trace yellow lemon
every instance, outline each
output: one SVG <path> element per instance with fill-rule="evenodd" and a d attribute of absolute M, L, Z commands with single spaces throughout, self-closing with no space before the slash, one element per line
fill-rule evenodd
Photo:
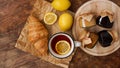
<path fill-rule="evenodd" d="M 71 4 L 69 0 L 54 0 L 51 5 L 52 5 L 54 9 L 61 11 L 67 10 L 70 6 Z"/>
<path fill-rule="evenodd" d="M 56 43 L 56 44 L 55 48 L 57 52 L 57 53 L 62 55 L 67 54 L 70 50 L 70 45 L 67 41 L 63 40 L 59 41 Z"/>
<path fill-rule="evenodd" d="M 45 24 L 51 25 L 55 23 L 57 19 L 57 15 L 56 14 L 52 12 L 49 12 L 45 14 L 44 19 Z"/>
<path fill-rule="evenodd" d="M 69 13 L 64 13 L 59 17 L 59 21 L 58 24 L 60 28 L 62 31 L 66 31 L 70 29 L 72 25 L 73 21 L 73 18 L 71 14 Z"/>

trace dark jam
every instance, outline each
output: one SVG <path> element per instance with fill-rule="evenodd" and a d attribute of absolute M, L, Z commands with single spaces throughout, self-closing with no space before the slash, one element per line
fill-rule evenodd
<path fill-rule="evenodd" d="M 57 35 L 59 36 L 54 37 L 51 43 L 52 50 L 55 50 L 53 51 L 57 53 L 55 49 L 55 46 L 57 42 L 63 40 L 67 41 L 70 45 L 71 47 L 71 43 L 70 40 L 67 36 L 61 35 Z"/>
<path fill-rule="evenodd" d="M 98 16 L 96 20 L 96 24 L 102 27 L 107 28 L 112 28 L 113 24 L 113 22 L 110 22 L 110 20 L 108 16 L 103 17 L 99 16 Z"/>
<path fill-rule="evenodd" d="M 110 46 L 112 41 L 113 41 L 113 38 L 112 37 L 107 30 L 102 30 L 104 31 L 101 31 L 98 33 L 99 37 L 99 43 L 104 47 Z"/>

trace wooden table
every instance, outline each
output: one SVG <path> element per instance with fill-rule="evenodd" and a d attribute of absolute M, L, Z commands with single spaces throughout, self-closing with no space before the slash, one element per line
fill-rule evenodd
<path fill-rule="evenodd" d="M 48 68 L 61 68 L 50 63 L 44 61 L 36 57 L 22 51 L 15 48 L 14 46 L 19 36 L 22 29 L 29 14 L 32 9 L 33 3 L 34 5 L 35 0 L 0 0 L 0 68 L 43 68 L 41 67 Z M 84 52 L 80 49 L 78 47 L 77 51 L 74 56 L 71 62 L 70 63 L 69 67 L 72 68 L 105 68 L 119 68 L 120 66 L 120 49 L 115 52 L 112 54 L 107 56 L 101 57 L 97 57 L 89 55 Z M 72 2 L 72 6 L 70 8 L 71 11 L 76 12 L 79 6 L 86 2 L 88 0 L 69 0 Z M 114 2 L 118 5 L 120 6 L 120 1 L 118 0 L 111 0 Z M 51 1 L 53 0 L 48 0 Z"/>

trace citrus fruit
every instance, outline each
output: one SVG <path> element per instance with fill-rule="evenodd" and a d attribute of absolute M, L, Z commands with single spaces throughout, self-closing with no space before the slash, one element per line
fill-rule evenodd
<path fill-rule="evenodd" d="M 57 19 L 57 15 L 56 14 L 52 12 L 49 12 L 45 14 L 44 19 L 45 24 L 51 25 L 55 23 Z"/>
<path fill-rule="evenodd" d="M 51 5 L 52 5 L 54 9 L 61 11 L 67 10 L 70 6 L 71 4 L 69 0 L 54 0 Z"/>
<path fill-rule="evenodd" d="M 58 54 L 59 54 L 63 55 L 68 53 L 70 49 L 70 45 L 67 41 L 63 40 L 59 41 L 56 43 L 56 44 L 55 48 Z"/>
<path fill-rule="evenodd" d="M 62 31 L 66 31 L 70 29 L 71 27 L 73 22 L 73 18 L 71 14 L 69 13 L 63 13 L 59 18 L 59 23 L 58 21 L 59 26 Z"/>

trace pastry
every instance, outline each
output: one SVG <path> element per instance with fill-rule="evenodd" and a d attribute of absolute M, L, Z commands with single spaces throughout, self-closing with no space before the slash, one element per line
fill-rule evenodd
<path fill-rule="evenodd" d="M 83 14 L 79 16 L 79 23 L 80 27 L 90 27 L 95 25 L 96 23 L 95 17 L 94 14 L 90 13 L 85 13 L 87 14 Z"/>
<path fill-rule="evenodd" d="M 84 47 L 91 48 L 93 48 L 97 42 L 98 40 L 98 35 L 96 33 L 90 32 L 89 36 L 84 39 L 83 38 Z"/>
<path fill-rule="evenodd" d="M 112 28 L 114 21 L 113 17 L 113 13 L 107 12 L 108 11 L 105 11 L 101 12 L 100 16 L 98 16 L 96 20 L 96 24 L 102 27 L 107 28 Z"/>
<path fill-rule="evenodd" d="M 40 21 L 36 18 L 31 15 L 30 17 L 29 15 L 28 21 L 28 25 L 27 30 L 28 28 L 28 34 L 27 38 L 30 43 L 33 44 L 34 48 L 38 51 L 41 56 L 46 55 L 47 55 L 47 51 L 48 49 L 47 45 L 48 41 L 48 31 L 47 30 L 41 22 L 40 24 Z"/>
<path fill-rule="evenodd" d="M 104 30 L 102 31 L 101 31 L 98 33 L 99 37 L 99 42 L 103 47 L 107 47 L 111 45 L 113 43 L 118 40 L 118 35 L 116 31 L 110 31 Z"/>

